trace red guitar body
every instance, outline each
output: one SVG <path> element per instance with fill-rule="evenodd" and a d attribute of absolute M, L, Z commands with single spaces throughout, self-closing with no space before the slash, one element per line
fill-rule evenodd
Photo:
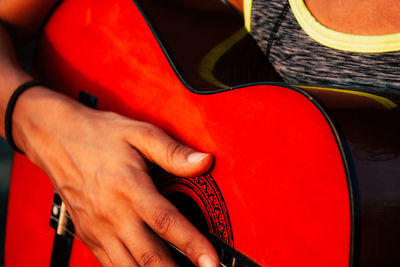
<path fill-rule="evenodd" d="M 362 241 L 354 241 L 356 230 L 350 166 L 339 132 L 346 132 L 334 125 L 335 118 L 329 115 L 327 103 L 337 103 L 332 106 L 343 110 L 351 106 L 368 108 L 385 111 L 389 108 L 369 95 L 316 89 L 303 90 L 280 84 L 251 84 L 232 90 L 196 91 L 182 80 L 135 2 L 128 0 L 109 1 L 69 0 L 62 3 L 49 20 L 39 44 L 38 69 L 41 77 L 57 90 L 74 98 L 83 90 L 97 97 L 99 110 L 111 110 L 132 118 L 156 124 L 177 140 L 215 156 L 215 165 L 208 175 L 194 179 L 161 177 L 162 190 L 167 195 L 176 192 L 190 196 L 199 207 L 210 230 L 217 236 L 262 266 L 330 266 L 335 267 L 353 265 L 353 257 L 358 258 Z M 6 242 L 5 266 L 49 266 L 54 231 L 49 225 L 53 187 L 46 175 L 22 155 L 15 155 L 10 192 Z M 99 266 L 98 262 L 83 244 L 75 239 L 69 266 Z"/>

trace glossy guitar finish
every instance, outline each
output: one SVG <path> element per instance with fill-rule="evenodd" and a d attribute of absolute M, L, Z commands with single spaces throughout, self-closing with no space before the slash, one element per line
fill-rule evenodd
<path fill-rule="evenodd" d="M 385 222 L 375 214 L 385 214 L 388 203 L 394 214 L 386 228 L 399 237 L 394 225 L 400 221 L 396 215 L 399 210 L 399 185 L 393 177 L 399 174 L 399 142 L 392 136 L 400 133 L 395 123 L 399 115 L 396 103 L 373 95 L 315 88 L 301 89 L 281 84 L 259 83 L 220 89 L 223 84 L 236 85 L 271 77 L 271 71 L 252 66 L 257 72 L 256 79 L 253 73 L 233 82 L 217 75 L 224 68 L 202 56 L 236 33 L 239 23 L 230 20 L 235 16 L 218 1 L 153 1 L 133 2 L 129 0 L 108 1 L 68 0 L 61 4 L 50 20 L 41 39 L 38 59 L 40 76 L 56 89 L 76 99 L 80 89 L 98 97 L 98 110 L 112 110 L 135 119 L 152 122 L 181 142 L 215 155 L 215 165 L 210 174 L 210 180 L 226 209 L 225 219 L 229 224 L 226 241 L 238 250 L 263 266 L 367 266 L 387 260 L 400 260 L 389 249 L 394 247 L 384 229 L 374 229 L 374 222 Z M 16 155 L 10 192 L 6 247 L 6 266 L 49 266 L 54 232 L 49 226 L 53 189 L 46 175 L 21 155 Z M 213 224 L 216 220 L 202 201 L 211 201 L 207 198 L 196 197 L 196 189 L 175 185 L 162 187 L 165 194 L 184 193 L 193 198 L 203 212 L 208 227 L 220 238 L 224 237 Z M 84 245 L 75 239 L 70 266 L 98 266 L 98 262 Z M 382 131 L 374 128 L 379 121 L 386 126 L 387 138 L 382 142 Z M 192 32 L 187 32 L 180 20 L 188 17 Z M 370 249 L 380 243 L 389 250 L 377 251 Z M 196 35 L 205 41 L 206 45 L 197 47 Z M 168 21 L 183 28 L 164 27 Z M 142 12 L 155 11 L 144 18 Z M 384 179 L 385 183 L 376 183 L 377 177 Z M 378 137 L 371 145 L 371 134 Z M 156 29 L 150 28 L 147 20 L 151 21 Z M 167 184 L 176 178 L 164 178 Z M 198 196 L 208 187 L 200 187 Z M 198 178 L 185 180 L 194 184 Z M 186 46 L 186 54 L 178 56 Z M 221 56 L 220 61 L 230 61 Z M 163 181 L 163 175 L 155 179 Z M 211 28 L 211 33 L 202 30 Z M 174 48 L 177 42 L 181 48 Z M 207 66 L 213 67 L 208 73 Z"/>

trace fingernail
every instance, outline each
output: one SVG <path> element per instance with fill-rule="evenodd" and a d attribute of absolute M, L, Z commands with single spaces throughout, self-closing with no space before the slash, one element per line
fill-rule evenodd
<path fill-rule="evenodd" d="M 203 159 L 209 155 L 209 154 L 197 152 L 193 152 L 195 153 L 191 153 L 187 158 L 188 162 L 191 163 L 197 163 L 201 161 Z"/>
<path fill-rule="evenodd" d="M 201 255 L 199 258 L 198 263 L 199 261 L 199 266 L 202 267 L 215 267 L 217 266 L 211 259 L 208 255 Z"/>

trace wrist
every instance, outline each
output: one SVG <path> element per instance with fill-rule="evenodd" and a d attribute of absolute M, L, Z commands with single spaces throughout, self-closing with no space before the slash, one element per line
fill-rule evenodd
<path fill-rule="evenodd" d="M 13 136 L 16 146 L 26 153 L 28 156 L 40 149 L 47 147 L 49 145 L 48 140 L 51 135 L 55 135 L 59 132 L 57 127 L 63 124 L 80 109 L 80 104 L 63 95 L 42 86 L 35 86 L 23 93 L 18 100 L 15 106 L 12 121 Z"/>
<path fill-rule="evenodd" d="M 5 136 L 7 141 L 11 147 L 12 148 L 16 151 L 22 154 L 24 154 L 24 152 L 20 149 L 16 145 L 14 141 L 12 130 L 13 129 L 12 124 L 13 113 L 16 103 L 21 95 L 22 94 L 29 89 L 37 86 L 41 86 L 42 84 L 40 81 L 36 80 L 29 80 L 29 81 L 22 83 L 12 94 L 7 104 L 4 121 L 4 126 Z"/>

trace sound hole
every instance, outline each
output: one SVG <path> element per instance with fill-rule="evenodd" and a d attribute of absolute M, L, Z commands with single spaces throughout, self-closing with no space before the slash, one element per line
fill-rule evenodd
<path fill-rule="evenodd" d="M 192 198 L 185 194 L 180 192 L 174 192 L 167 195 L 167 197 L 178 209 L 200 232 L 205 233 L 209 232 L 208 226 L 205 218 L 200 208 L 197 204 Z"/>
<path fill-rule="evenodd" d="M 183 193 L 178 192 L 174 192 L 167 195 L 168 200 L 177 207 L 180 212 L 202 233 L 206 233 L 209 231 L 206 220 L 200 208 L 192 198 L 187 195 Z M 173 257 L 178 266 L 195 266 L 190 260 L 180 253 L 174 248 L 170 246 L 168 246 Z"/>

